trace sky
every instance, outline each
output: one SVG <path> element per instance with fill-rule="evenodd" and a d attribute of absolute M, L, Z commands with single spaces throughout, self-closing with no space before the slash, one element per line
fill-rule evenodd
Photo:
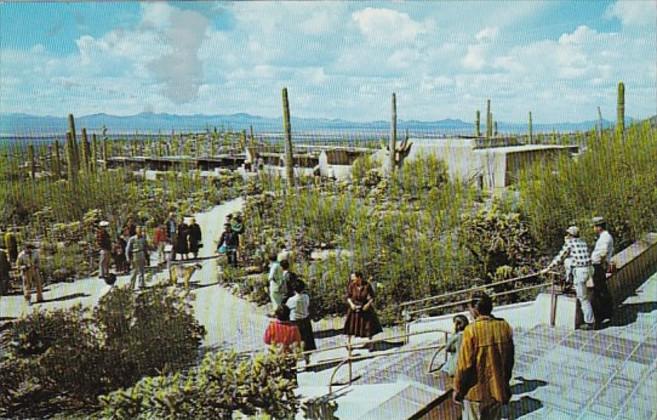
<path fill-rule="evenodd" d="M 534 123 L 596 120 L 598 105 L 605 119 L 615 120 L 616 86 L 621 79 L 626 85 L 626 115 L 640 119 L 657 114 L 657 3 L 653 0 L 602 1 L 594 0 L 564 1 L 504 1 L 364 2 L 122 2 L 0 3 L 0 113 L 23 113 L 58 116 L 103 113 L 128 116 L 142 112 L 185 114 L 230 114 L 242 112 L 269 117 L 281 116 L 281 87 L 288 87 L 291 112 L 296 117 L 338 118 L 356 121 L 388 120 L 391 93 L 396 91 L 399 118 L 429 121 L 451 118 L 473 121 L 476 109 L 485 110 L 486 99 L 490 97 L 496 121 L 523 122 L 531 110 Z"/>

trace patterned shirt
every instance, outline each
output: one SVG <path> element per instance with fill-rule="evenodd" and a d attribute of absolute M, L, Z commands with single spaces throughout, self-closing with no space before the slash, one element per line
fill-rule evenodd
<path fill-rule="evenodd" d="M 571 258 L 571 268 L 584 267 L 589 267 L 591 264 L 591 259 L 589 256 L 588 248 L 586 242 L 580 238 L 572 238 L 566 240 L 562 248 L 557 256 L 552 261 L 547 268 L 550 268 L 562 262 L 567 258 Z"/>

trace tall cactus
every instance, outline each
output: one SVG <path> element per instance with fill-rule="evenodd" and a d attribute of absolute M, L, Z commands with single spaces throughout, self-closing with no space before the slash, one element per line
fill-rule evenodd
<path fill-rule="evenodd" d="M 61 160 L 59 148 L 59 141 L 55 139 L 54 144 L 54 154 L 53 169 L 53 173 L 56 179 L 60 179 L 61 177 Z"/>
<path fill-rule="evenodd" d="M 476 110 L 475 129 L 475 136 L 480 138 L 481 134 L 480 127 L 481 129 L 480 122 L 480 111 L 478 110 Z"/>
<path fill-rule="evenodd" d="M 72 162 L 73 168 L 76 173 L 80 170 L 80 152 L 77 141 L 75 123 L 73 114 L 68 114 L 68 129 L 71 134 L 71 139 L 72 143 L 71 143 L 73 155 L 73 158 Z"/>
<path fill-rule="evenodd" d="M 30 165 L 30 174 L 33 181 L 36 177 L 36 159 L 34 145 L 29 143 L 28 148 L 28 157 Z"/>
<path fill-rule="evenodd" d="M 498 126 L 497 121 L 494 121 L 493 125 L 494 129 L 494 137 L 497 137 L 498 135 Z"/>
<path fill-rule="evenodd" d="M 67 168 L 69 185 L 73 187 L 77 186 L 77 172 L 75 164 L 75 152 L 74 147 L 73 136 L 70 131 L 67 133 L 66 150 Z"/>
<path fill-rule="evenodd" d="M 599 141 L 602 137 L 603 127 L 603 118 L 602 116 L 600 107 L 598 105 L 597 109 L 598 117 L 597 131 L 598 139 Z"/>
<path fill-rule="evenodd" d="M 81 140 L 82 158 L 82 168 L 84 172 L 89 172 L 90 166 L 90 150 L 88 138 L 86 128 L 82 128 L 81 132 L 82 134 Z"/>
<path fill-rule="evenodd" d="M 283 114 L 283 124 L 285 139 L 285 161 L 288 186 L 292 187 L 294 184 L 294 177 L 292 141 L 290 117 L 288 94 L 287 88 L 285 86 L 282 90 Z"/>
<path fill-rule="evenodd" d="M 250 125 L 250 144 L 253 146 L 255 142 L 254 132 L 253 127 L 253 125 Z"/>
<path fill-rule="evenodd" d="M 624 84 L 622 81 L 618 83 L 617 113 L 617 124 L 616 128 L 619 135 L 623 134 L 625 130 L 625 89 Z"/>
<path fill-rule="evenodd" d="M 397 112 L 396 95 L 393 91 L 391 101 L 391 123 L 390 127 L 389 148 L 389 171 L 391 175 L 394 172 L 396 167 L 396 157 L 397 129 Z"/>
<path fill-rule="evenodd" d="M 528 125 L 529 135 L 529 144 L 533 144 L 533 128 L 532 117 L 532 113 L 530 110 L 529 115 L 529 121 Z"/>
<path fill-rule="evenodd" d="M 491 100 L 487 98 L 487 111 L 486 132 L 486 137 L 488 140 L 491 136 L 492 138 L 493 131 L 492 122 L 493 122 L 492 118 L 491 109 Z"/>
<path fill-rule="evenodd" d="M 95 173 L 97 168 L 98 152 L 97 148 L 98 146 L 97 136 L 95 132 L 92 135 L 91 151 L 90 168 L 91 173 Z"/>

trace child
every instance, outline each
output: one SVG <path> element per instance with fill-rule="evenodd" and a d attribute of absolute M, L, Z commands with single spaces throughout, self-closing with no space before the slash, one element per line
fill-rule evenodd
<path fill-rule="evenodd" d="M 310 299 L 305 290 L 305 282 L 298 280 L 293 284 L 294 290 L 294 295 L 287 300 L 285 304 L 290 310 L 290 320 L 296 324 L 300 332 L 301 337 L 304 346 L 303 350 L 306 351 L 316 350 L 316 346 L 309 314 Z M 307 364 L 310 362 L 310 356 L 306 354 L 304 358 Z"/>
<path fill-rule="evenodd" d="M 463 332 L 469 322 L 466 316 L 462 315 L 457 315 L 453 318 L 454 328 L 455 332 L 446 343 L 445 350 L 448 354 L 448 358 L 445 364 L 441 367 L 441 371 L 446 373 L 451 377 L 453 377 L 456 371 L 458 356 L 462 341 Z"/>

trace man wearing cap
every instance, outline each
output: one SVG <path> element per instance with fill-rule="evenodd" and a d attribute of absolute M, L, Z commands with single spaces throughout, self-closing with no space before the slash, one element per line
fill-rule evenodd
<path fill-rule="evenodd" d="M 147 240 L 142 227 L 137 227 L 135 235 L 130 238 L 126 247 L 126 256 L 133 269 L 130 281 L 130 289 L 134 289 L 136 279 L 139 275 L 139 288 L 142 289 L 145 287 L 145 274 L 146 254 L 149 250 Z"/>
<path fill-rule="evenodd" d="M 613 301 L 609 292 L 606 281 L 606 275 L 609 262 L 613 256 L 614 250 L 613 238 L 607 230 L 606 221 L 601 217 L 594 217 L 592 220 L 593 228 L 598 237 L 591 255 L 592 262 L 594 271 L 593 276 L 593 309 L 595 318 L 598 323 L 610 320 L 613 314 Z"/>
<path fill-rule="evenodd" d="M 236 233 L 232 231 L 231 223 L 227 222 L 224 225 L 224 231 L 219 239 L 217 252 L 226 254 L 228 261 L 233 267 L 237 267 L 237 262 L 236 251 L 239 244 L 239 237 Z"/>
<path fill-rule="evenodd" d="M 109 222 L 105 221 L 100 221 L 98 229 L 96 235 L 96 243 L 100 250 L 99 267 L 99 274 L 101 278 L 105 278 L 109 274 L 110 260 L 112 245 L 111 239 L 107 231 L 107 226 L 109 226 Z"/>
<path fill-rule="evenodd" d="M 560 252 L 542 272 L 545 273 L 558 264 L 563 262 L 567 259 L 571 260 L 569 266 L 573 274 L 573 284 L 575 288 L 577 298 L 580 302 L 584 319 L 584 324 L 581 329 L 588 330 L 593 329 L 595 321 L 594 313 L 592 308 L 590 292 L 586 286 L 587 281 L 592 272 L 591 260 L 586 242 L 580 238 L 579 229 L 575 226 L 570 226 L 566 231 L 566 237 L 565 242 Z"/>
<path fill-rule="evenodd" d="M 23 281 L 23 291 L 26 302 L 31 303 L 31 289 L 33 285 L 36 286 L 37 302 L 43 302 L 43 290 L 41 278 L 39 271 L 39 256 L 31 244 L 26 244 L 23 250 L 18 255 L 16 262 L 16 266 L 20 269 Z"/>

